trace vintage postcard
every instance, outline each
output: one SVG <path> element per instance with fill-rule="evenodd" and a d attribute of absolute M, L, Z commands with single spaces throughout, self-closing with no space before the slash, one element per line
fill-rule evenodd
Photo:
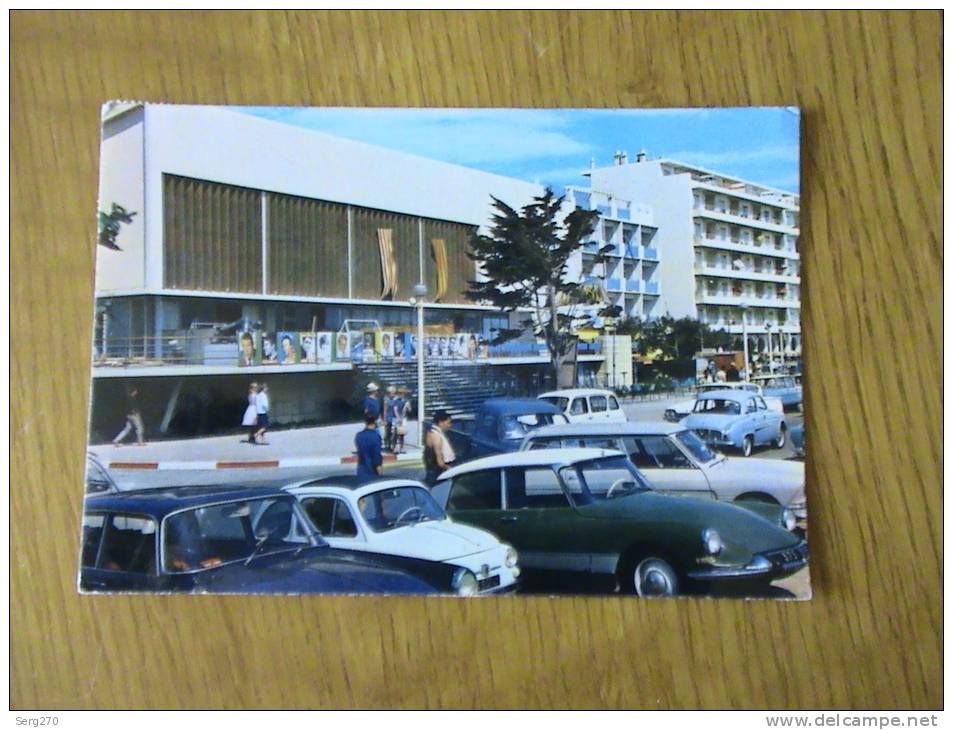
<path fill-rule="evenodd" d="M 91 372 L 92 393 L 78 586 L 83 592 L 365 593 L 473 596 L 543 594 L 811 598 L 804 460 L 799 233 L 799 111 L 795 108 L 578 110 L 245 108 L 112 102 L 104 106 Z"/>

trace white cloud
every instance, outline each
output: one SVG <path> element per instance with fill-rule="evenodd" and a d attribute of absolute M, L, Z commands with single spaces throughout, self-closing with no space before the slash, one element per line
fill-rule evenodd
<path fill-rule="evenodd" d="M 306 127 L 349 138 L 465 165 L 487 164 L 579 155 L 592 151 L 592 145 L 574 139 L 561 131 L 567 124 L 565 116 L 553 110 L 435 109 L 256 109 L 255 114 L 298 126 Z"/>
<path fill-rule="evenodd" d="M 758 148 L 745 150 L 730 150 L 722 152 L 688 151 L 677 151 L 664 156 L 679 161 L 695 164 L 702 167 L 719 167 L 740 163 L 766 162 L 799 163 L 799 145 L 770 145 Z"/>

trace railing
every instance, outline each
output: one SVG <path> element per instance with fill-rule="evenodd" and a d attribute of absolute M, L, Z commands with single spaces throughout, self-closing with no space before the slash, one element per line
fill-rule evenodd
<path fill-rule="evenodd" d="M 636 293 L 642 291 L 642 284 L 641 280 L 634 280 L 626 282 L 626 291 Z"/>
<path fill-rule="evenodd" d="M 628 208 L 618 207 L 616 213 L 616 217 L 617 217 L 623 220 L 630 220 L 630 212 Z"/>
<path fill-rule="evenodd" d="M 645 247 L 644 250 L 644 258 L 658 260 L 658 253 L 657 249 L 649 247 Z"/>
<path fill-rule="evenodd" d="M 607 281 L 607 288 L 611 291 L 622 291 L 623 287 L 621 280 L 616 278 L 609 278 Z"/>
<path fill-rule="evenodd" d="M 610 206 L 606 205 L 597 205 L 596 208 L 602 215 L 611 216 L 611 210 Z"/>
<path fill-rule="evenodd" d="M 301 348 L 295 345 L 293 358 L 285 358 L 280 342 L 272 342 L 268 349 L 261 352 L 252 351 L 250 361 L 243 362 L 237 338 L 197 334 L 193 335 L 122 337 L 108 337 L 104 349 L 100 335 L 93 344 L 92 365 L 98 369 L 134 367 L 169 367 L 173 366 L 222 367 L 271 366 L 282 370 L 326 365 L 349 366 L 353 364 L 416 362 L 413 356 L 373 356 L 352 361 L 350 357 L 338 358 L 330 347 L 323 351 L 319 350 L 308 360 Z M 501 344 L 478 347 L 476 358 L 465 356 L 438 356 L 425 358 L 427 362 L 462 361 L 478 361 L 489 358 L 519 358 L 545 356 L 546 346 L 538 342 L 511 341 Z M 600 285 L 599 280 L 589 277 L 596 285 Z M 261 339 L 254 343 L 261 348 Z M 482 340 L 483 335 L 475 333 Z"/>
<path fill-rule="evenodd" d="M 658 282 L 645 281 L 645 294 L 659 295 L 659 286 Z"/>

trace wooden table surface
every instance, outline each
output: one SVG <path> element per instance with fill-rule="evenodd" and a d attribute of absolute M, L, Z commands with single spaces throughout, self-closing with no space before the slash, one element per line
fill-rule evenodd
<path fill-rule="evenodd" d="M 11 495 L 12 701 L 14 708 L 384 707 L 475 708 L 935 708 L 941 705 L 942 534 L 941 523 L 941 58 L 942 16 L 939 12 L 847 13 L 789 12 L 336 12 L 13 12 L 11 17 L 12 463 Z M 75 589 L 89 377 L 100 103 L 117 99 L 209 104 L 584 107 L 798 105 L 803 109 L 802 261 L 809 456 L 807 468 L 815 597 L 811 603 L 717 600 L 636 601 L 613 597 L 468 601 L 397 598 L 155 597 L 79 597 Z"/>

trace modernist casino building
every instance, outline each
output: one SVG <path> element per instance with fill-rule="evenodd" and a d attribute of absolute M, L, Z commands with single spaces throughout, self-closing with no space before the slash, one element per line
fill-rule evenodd
<path fill-rule="evenodd" d="M 436 338 L 465 335 L 486 344 L 497 329 L 513 327 L 525 314 L 508 315 L 465 299 L 466 283 L 480 275 L 466 253 L 471 235 L 491 225 L 491 195 L 518 209 L 544 190 L 539 185 L 336 137 L 221 108 L 122 104 L 109 107 L 104 120 L 99 208 L 108 213 L 114 204 L 137 213 L 117 237 L 118 251 L 97 245 L 91 439 L 104 440 L 121 424 L 126 390 L 136 385 L 151 434 L 183 435 L 215 432 L 239 423 L 249 381 L 262 379 L 269 384 L 274 419 L 280 423 L 316 423 L 352 420 L 362 387 L 371 379 L 414 388 L 416 368 L 410 360 L 336 357 L 320 362 L 270 362 L 260 355 L 249 365 L 240 362 L 238 336 L 251 331 L 259 348 L 280 333 L 299 333 L 298 348 L 310 331 L 338 336 L 343 332 L 409 333 L 415 328 L 414 286 L 422 282 L 428 287 L 425 311 L 426 332 Z M 607 191 L 572 189 L 566 203 L 600 210 L 600 222 L 588 246 L 575 257 L 570 276 L 601 284 L 609 299 L 633 316 L 697 316 L 692 253 L 666 258 L 665 237 L 653 221 L 653 209 Z M 428 394 L 431 403 L 458 404 L 463 394 L 530 392 L 548 383 L 545 350 L 529 334 L 502 347 L 479 347 L 479 358 L 459 357 L 429 363 Z M 606 366 L 596 343 L 580 356 L 579 379 L 591 383 Z M 613 245 L 609 267 L 594 264 L 594 250 Z"/>

